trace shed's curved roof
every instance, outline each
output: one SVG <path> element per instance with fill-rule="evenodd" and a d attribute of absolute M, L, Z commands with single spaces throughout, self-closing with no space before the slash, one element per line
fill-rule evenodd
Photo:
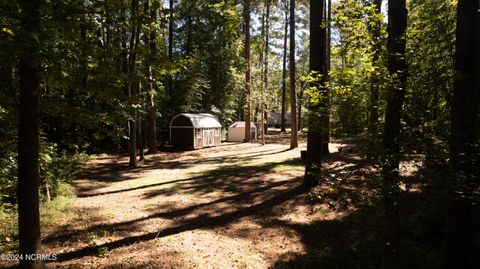
<path fill-rule="evenodd" d="M 217 117 L 211 114 L 207 113 L 181 113 L 183 114 L 176 115 L 172 120 L 170 124 L 170 127 L 175 127 L 179 125 L 174 125 L 174 122 L 176 118 L 181 117 L 185 117 L 190 120 L 191 124 L 194 128 L 220 128 L 222 127 Z"/>

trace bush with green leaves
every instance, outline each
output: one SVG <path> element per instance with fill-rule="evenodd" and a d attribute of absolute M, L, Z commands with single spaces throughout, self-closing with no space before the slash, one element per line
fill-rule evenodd
<path fill-rule="evenodd" d="M 40 162 L 40 171 L 41 193 L 45 194 L 47 182 L 48 183 L 50 194 L 52 198 L 62 195 L 60 185 L 62 183 L 69 183 L 80 171 L 82 163 L 87 159 L 87 155 L 81 153 L 77 153 L 72 155 L 67 153 L 65 150 L 59 151 L 56 144 L 43 142 L 41 147 Z M 43 198 L 47 197 L 41 196 Z"/>
<path fill-rule="evenodd" d="M 62 195 L 60 185 L 62 183 L 67 183 L 73 179 L 80 170 L 82 164 L 87 158 L 85 154 L 76 153 L 72 155 L 65 152 L 67 151 L 59 151 L 56 144 L 45 142 L 42 138 L 40 157 L 40 191 L 42 199 L 46 199 L 46 183 L 48 182 L 50 194 L 52 198 Z M 18 179 L 17 176 L 17 153 L 11 150 L 0 157 L 0 200 L 2 204 L 7 203 L 12 205 L 16 205 L 16 187 Z"/>

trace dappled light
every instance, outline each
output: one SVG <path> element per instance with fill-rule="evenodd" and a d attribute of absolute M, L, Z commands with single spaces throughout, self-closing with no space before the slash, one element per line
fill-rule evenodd
<path fill-rule="evenodd" d="M 221 261 L 232 266 L 243 264 L 257 268 L 270 266 L 279 260 L 290 260 L 312 248 L 319 249 L 330 246 L 342 231 L 331 232 L 336 225 L 358 214 L 356 206 L 338 205 L 337 209 L 313 203 L 302 183 L 303 170 L 299 152 L 305 146 L 301 142 L 299 150 L 285 150 L 285 144 L 289 139 L 282 134 L 273 134 L 265 147 L 261 147 L 254 144 L 230 144 L 223 147 L 176 153 L 159 153 L 148 157 L 140 173 L 118 169 L 127 165 L 126 160 L 116 157 L 91 162 L 87 171 L 76 182 L 90 183 L 92 188 L 76 188 L 78 198 L 74 207 L 80 214 L 75 224 L 61 226 L 44 237 L 43 242 L 49 251 L 59 253 L 59 264 L 72 266 L 80 262 L 93 263 L 104 260 L 130 266 L 142 261 L 141 255 L 134 258 L 129 254 L 133 249 L 146 253 L 158 248 L 167 253 L 176 253 L 177 259 L 165 259 L 165 253 L 149 258 L 170 267 L 181 261 L 186 262 L 183 266 L 214 264 Z M 345 178 L 338 194 L 342 197 L 339 201 L 347 201 L 360 207 L 361 199 L 354 197 L 363 195 L 358 180 L 344 174 Z M 350 154 L 332 155 L 328 165 L 345 167 L 342 171 L 354 172 L 365 163 Z M 201 251 L 202 258 L 185 258 L 196 256 L 193 251 Z M 109 177 L 109 173 L 115 175 L 110 182 L 102 179 Z M 312 240 L 320 232 L 322 240 Z M 176 166 L 165 166 L 166 162 L 179 164 Z M 69 242 L 64 245 L 57 242 Z"/>
<path fill-rule="evenodd" d="M 72 1 L 13 0 L 0 3 L 0 268 L 22 269 L 71 268 L 113 269 L 117 268 L 282 269 L 387 269 L 480 268 L 480 129 L 480 36 L 480 0 L 261 0 L 192 0 L 184 1 L 136 0 Z"/>

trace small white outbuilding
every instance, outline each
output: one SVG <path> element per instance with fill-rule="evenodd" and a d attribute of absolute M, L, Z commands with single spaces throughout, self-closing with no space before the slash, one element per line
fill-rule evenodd
<path fill-rule="evenodd" d="M 230 125 L 228 129 L 228 141 L 233 142 L 243 142 L 245 138 L 245 121 L 237 121 Z M 257 139 L 257 128 L 253 121 L 250 125 L 251 126 L 250 131 L 251 129 L 251 141 L 256 141 Z"/>

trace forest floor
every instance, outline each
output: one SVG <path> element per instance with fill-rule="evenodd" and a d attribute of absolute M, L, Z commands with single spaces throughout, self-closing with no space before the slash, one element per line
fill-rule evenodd
<path fill-rule="evenodd" d="M 378 171 L 362 158 L 357 146 L 348 140 L 331 141 L 330 148 L 331 153 L 325 162 L 325 183 L 314 192 L 303 187 L 304 164 L 300 159 L 300 150 L 306 150 L 305 138 L 301 139 L 299 149 L 289 150 L 289 134 L 274 133 L 268 136 L 266 145 L 251 143 L 224 143 L 220 146 L 190 151 L 166 152 L 150 155 L 135 169 L 127 168 L 128 158 L 109 156 L 95 159 L 86 164 L 85 172 L 72 185 L 76 195 L 71 208 L 73 216 L 44 230 L 42 243 L 44 254 L 55 254 L 58 260 L 48 263 L 49 267 L 58 268 L 309 268 L 320 266 L 327 268 L 355 268 L 360 264 L 373 268 L 378 266 L 380 250 L 377 237 L 381 220 L 377 203 L 379 188 Z"/>

